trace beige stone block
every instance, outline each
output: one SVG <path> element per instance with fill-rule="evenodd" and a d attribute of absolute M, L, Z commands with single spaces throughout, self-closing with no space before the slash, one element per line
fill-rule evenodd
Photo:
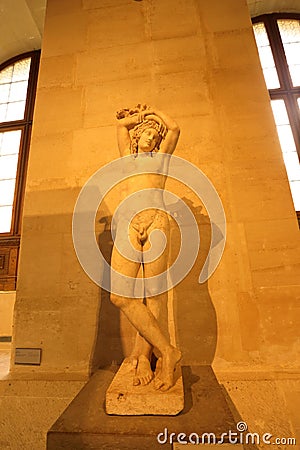
<path fill-rule="evenodd" d="M 71 232 L 71 227 L 72 219 L 70 214 L 53 215 L 54 214 L 45 216 L 43 215 L 37 216 L 31 215 L 33 216 L 28 215 L 24 220 L 22 233 L 27 236 L 38 233 L 39 234 L 42 232 L 46 234 L 53 234 Z"/>
<path fill-rule="evenodd" d="M 300 274 L 300 264 L 291 264 L 287 266 L 285 265 L 280 265 L 280 266 L 262 269 L 252 270 L 252 274 L 253 284 L 256 287 L 266 287 L 292 285 L 295 283 L 295 280 L 299 280 Z"/>
<path fill-rule="evenodd" d="M 81 88 L 51 88 L 49 89 L 40 89 L 38 92 L 35 109 L 34 124 L 34 134 L 36 131 L 39 135 L 54 134 L 59 130 L 59 132 L 71 131 L 82 127 L 83 118 L 82 103 L 82 95 L 83 93 Z"/>
<path fill-rule="evenodd" d="M 274 128 L 274 123 L 267 122 L 262 116 L 262 127 L 256 128 L 254 123 L 250 121 L 247 124 L 245 119 L 239 122 L 240 129 L 232 123 L 228 129 L 224 131 L 224 138 L 226 141 L 226 145 L 224 149 L 224 157 L 228 161 L 228 165 L 242 169 L 249 168 L 254 171 L 258 169 L 269 171 L 269 167 L 277 166 L 277 170 L 281 169 L 286 177 L 285 172 L 282 153 L 280 148 L 277 134 Z M 248 133 L 243 138 L 241 134 L 244 129 Z"/>
<path fill-rule="evenodd" d="M 275 382 L 279 390 L 283 393 L 287 409 L 287 416 L 291 422 L 293 432 L 291 437 L 295 438 L 297 443 L 300 442 L 300 423 L 299 419 L 300 397 L 300 380 L 279 380 Z"/>
<path fill-rule="evenodd" d="M 245 221 L 249 222 L 266 221 L 274 220 L 282 218 L 290 218 L 293 210 L 293 205 L 288 183 L 287 179 L 277 180 L 272 181 L 267 179 L 256 179 L 256 178 L 245 180 L 231 177 L 230 182 L 230 187 L 231 191 L 230 198 L 232 205 L 236 212 L 236 220 L 241 222 Z"/>
<path fill-rule="evenodd" d="M 51 292 L 58 296 L 58 283 L 61 266 L 62 254 L 62 233 L 48 234 L 41 232 L 29 237 L 24 234 L 20 251 L 18 288 L 23 295 L 30 295 L 34 289 L 35 295 L 45 296 L 45 287 L 48 286 L 49 280 L 53 280 L 51 284 Z"/>
<path fill-rule="evenodd" d="M 91 10 L 96 9 L 108 8 L 116 6 L 132 5 L 132 0 L 100 0 L 102 1 L 96 0 L 82 0 L 82 5 L 83 9 Z"/>
<path fill-rule="evenodd" d="M 154 69 L 156 73 L 161 74 L 174 73 L 179 72 L 200 71 L 205 64 L 205 47 L 203 42 L 198 35 L 193 36 L 170 38 L 168 39 L 156 40 L 152 42 L 153 52 L 153 59 Z"/>
<path fill-rule="evenodd" d="M 240 363 L 244 360 L 249 360 L 249 353 L 243 347 L 240 328 L 241 326 L 238 304 L 238 293 L 227 288 L 227 291 L 223 290 L 211 294 L 216 311 L 217 327 L 217 344 L 214 358 L 218 360 L 219 358 L 226 361 L 229 365 L 238 362 Z"/>
<path fill-rule="evenodd" d="M 1 318 L 0 329 L 0 336 L 12 336 L 13 315 L 16 293 L 15 291 L 0 291 L 0 314 Z M 0 343 L 2 345 L 5 343 Z"/>
<path fill-rule="evenodd" d="M 202 0 L 197 0 L 198 14 L 200 17 L 202 27 L 209 32 L 218 32 L 228 30 L 233 30 L 251 27 L 250 17 L 246 2 L 231 0 L 227 0 L 221 3 L 217 0 L 213 0 L 208 3 L 204 3 Z"/>
<path fill-rule="evenodd" d="M 267 356 L 269 360 L 276 362 L 282 365 L 288 365 L 292 367 L 299 367 L 299 359 L 297 355 L 299 352 L 298 330 L 300 325 L 299 320 L 299 311 L 300 289 L 299 285 L 294 285 L 288 286 L 286 282 L 286 285 L 276 287 L 274 286 L 257 288 L 256 294 L 258 301 L 257 305 L 260 311 L 261 323 L 261 333 L 263 340 L 264 348 L 264 352 Z"/>
<path fill-rule="evenodd" d="M 287 219 L 281 219 L 258 222 L 245 223 L 245 229 L 249 252 L 250 265 L 252 270 L 276 268 L 285 266 L 287 267 L 294 264 L 300 263 L 300 249 L 299 230 L 297 224 L 296 218 L 292 217 Z"/>
<path fill-rule="evenodd" d="M 198 23 L 195 4 L 192 0 L 178 0 L 172 3 L 168 0 L 155 0 L 152 4 L 149 16 L 151 29 L 150 31 L 152 39 L 170 39 L 168 38 L 196 35 L 198 28 Z"/>
<path fill-rule="evenodd" d="M 245 159 L 244 156 L 251 155 L 251 158 L 264 159 L 270 160 L 276 158 L 278 159 L 281 152 L 277 134 L 268 99 L 267 98 L 264 109 L 265 113 L 250 113 L 248 116 L 242 113 L 239 117 L 236 115 L 232 116 L 229 111 L 227 116 L 221 105 L 216 116 L 218 116 L 221 135 L 226 146 L 226 153 L 233 159 Z"/>
<path fill-rule="evenodd" d="M 120 46 L 135 44 L 146 41 L 144 17 L 143 12 L 141 7 L 133 2 L 128 5 L 116 6 L 112 8 L 103 8 L 91 11 L 93 12 L 88 15 L 88 48 L 91 49 L 106 48 L 116 46 Z"/>
<path fill-rule="evenodd" d="M 54 134 L 40 135 L 34 132 L 31 142 L 31 148 L 30 152 L 27 176 L 27 190 L 42 190 L 49 186 L 49 181 L 53 183 L 54 181 L 57 189 L 66 187 L 66 179 L 70 171 L 69 167 L 70 163 L 73 139 L 73 136 L 71 132 L 66 132 Z"/>
<path fill-rule="evenodd" d="M 270 182 L 270 184 L 275 183 L 278 179 L 278 181 L 287 179 L 286 171 L 281 150 L 278 154 L 273 147 L 273 153 L 272 158 L 263 160 L 264 156 L 261 156 L 261 149 L 252 148 L 252 152 L 249 154 L 249 149 L 246 145 L 246 148 L 240 148 L 240 155 L 236 155 L 236 158 L 231 158 L 227 152 L 225 153 L 226 165 L 230 170 L 230 174 L 233 179 L 243 180 L 247 181 L 255 179 L 258 181 L 262 181 L 266 180 Z"/>
<path fill-rule="evenodd" d="M 151 81 L 148 77 L 143 77 L 137 78 L 133 77 L 132 79 L 106 82 L 105 84 L 95 84 L 86 88 L 85 99 L 85 106 L 84 127 L 87 128 L 103 126 L 115 126 L 116 111 L 124 107 L 131 107 L 140 103 L 153 104 L 153 91 Z M 117 143 L 116 138 L 110 142 L 117 150 Z"/>
<path fill-rule="evenodd" d="M 256 381 L 241 380 L 239 381 L 228 381 L 223 384 L 239 415 L 247 425 L 250 432 L 257 433 L 262 437 L 263 433 L 268 433 L 272 434 L 272 443 L 278 437 L 288 437 L 294 435 L 290 423 L 290 418 L 287 413 L 284 397 L 278 388 L 276 382 L 268 380 Z M 259 448 L 264 449 L 278 446 L 265 444 L 260 442 Z"/>
<path fill-rule="evenodd" d="M 201 71 L 200 72 L 192 71 L 190 72 L 182 72 L 159 75 L 155 75 L 155 91 L 154 98 L 155 104 L 160 106 L 163 111 L 168 111 L 169 114 L 176 119 L 180 112 L 180 116 L 207 115 L 209 100 L 209 93 L 207 83 L 205 79 L 205 73 Z M 188 108 L 184 109 L 183 105 L 188 105 Z M 186 89 L 187 86 L 193 87 L 190 89 Z"/>
<path fill-rule="evenodd" d="M 280 308 L 282 305 L 282 300 L 284 297 L 284 311 L 293 309 L 293 307 L 297 306 L 300 299 L 300 290 L 298 284 L 294 284 L 290 285 L 275 286 L 265 287 L 257 287 L 256 294 L 259 298 L 259 305 L 266 305 L 269 307 L 274 306 L 274 308 Z"/>
<path fill-rule="evenodd" d="M 35 191 L 28 192 L 26 196 L 26 201 L 24 211 L 24 221 L 28 216 L 30 221 L 36 216 L 59 216 L 63 215 L 66 219 L 66 215 L 69 215 L 69 223 L 71 228 L 72 215 L 79 191 L 79 188 L 71 188 L 67 186 L 64 188 L 59 188 L 55 190 L 57 180 L 55 179 L 48 183 L 48 190 L 40 190 L 36 189 Z"/>
<path fill-rule="evenodd" d="M 179 116 L 177 120 L 180 125 L 181 131 L 176 151 L 176 155 L 183 157 L 195 164 L 201 171 L 203 163 L 214 161 L 224 161 L 224 145 L 221 139 L 217 121 L 215 116 L 210 109 L 210 105 L 207 103 L 207 114 L 199 115 L 195 115 L 188 117 Z"/>
<path fill-rule="evenodd" d="M 81 372 L 87 374 L 89 369 L 89 363 L 94 339 L 97 314 L 97 297 L 94 302 L 93 296 L 86 297 L 75 295 L 71 297 L 53 296 L 54 292 L 51 291 L 51 295 L 47 296 L 18 298 L 19 305 L 22 301 L 22 311 L 18 304 L 16 310 L 15 323 L 17 327 L 14 334 L 14 342 L 16 347 L 33 347 L 42 349 L 42 358 L 40 366 L 13 366 L 13 371 L 60 373 L 67 372 Z M 22 323 L 31 328 L 30 336 L 26 331 Z M 82 321 L 83 314 L 86 319 Z M 14 353 L 11 360 L 14 361 Z"/>
<path fill-rule="evenodd" d="M 50 17 L 60 15 L 73 14 L 77 12 L 79 13 L 81 11 L 81 7 L 82 1 L 80 0 L 64 0 L 63 2 L 60 0 L 49 0 L 47 3 L 47 8 L 46 15 L 47 13 L 47 18 Z"/>
<path fill-rule="evenodd" d="M 242 348 L 244 351 L 255 352 L 259 351 L 261 336 L 261 322 L 260 313 L 258 305 L 259 299 L 252 294 L 252 295 L 248 292 L 242 292 L 238 294 L 238 303 L 240 323 L 240 328 Z"/>
<path fill-rule="evenodd" d="M 63 13 L 53 14 L 46 17 L 43 38 L 43 56 L 48 57 L 63 55 L 68 55 L 87 50 L 87 14 L 81 10 L 74 9 L 68 10 L 68 7 L 66 8 L 67 12 L 65 12 L 65 2 L 61 2 L 55 1 L 56 5 L 63 4 L 62 9 Z M 57 10 L 60 10 L 59 5 Z"/>
<path fill-rule="evenodd" d="M 25 380 L 21 379 L 13 379 L 1 380 L 0 387 L 1 385 L 1 396 L 6 397 L 18 397 L 31 398 L 36 397 L 71 398 L 80 390 L 84 383 L 84 381 L 64 381 L 62 380 L 58 381 L 53 378 L 52 380 L 42 380 L 38 381 L 30 380 Z"/>
<path fill-rule="evenodd" d="M 100 126 L 102 127 L 86 128 L 74 131 L 73 147 L 72 148 L 70 160 L 70 168 L 72 173 L 83 179 L 92 176 L 93 173 L 105 165 L 118 158 L 119 156 L 119 152 L 116 140 L 116 126 Z M 106 112 L 104 106 L 104 110 L 99 111 L 103 116 Z M 111 119 L 115 118 L 115 111 L 112 115 Z M 97 113 L 93 117 L 96 120 Z"/>
<path fill-rule="evenodd" d="M 221 201 L 229 197 L 227 191 L 228 189 L 228 183 L 225 164 L 221 160 L 217 161 L 209 161 L 201 163 L 201 155 L 199 155 L 199 166 L 204 175 L 208 178 L 210 182 L 214 187 Z M 203 199 L 205 199 L 205 192 L 203 192 Z M 226 218 L 229 220 L 229 217 Z"/>
<path fill-rule="evenodd" d="M 109 81 L 126 79 L 128 84 L 132 83 L 137 85 L 136 78 L 143 77 L 150 77 L 151 69 L 151 48 L 150 43 L 138 43 L 140 44 L 119 46 L 110 48 L 94 50 L 89 52 L 78 53 L 77 60 L 76 83 L 83 86 L 98 84 Z"/>
<path fill-rule="evenodd" d="M 226 235 L 226 242 L 223 254 L 219 265 L 215 273 L 212 277 L 209 282 L 213 287 L 215 292 L 219 290 L 223 292 L 227 290 L 234 290 L 237 292 L 250 292 L 252 289 L 251 271 L 249 263 L 248 248 L 245 236 L 244 225 L 241 223 L 231 222 L 227 222 Z"/>
<path fill-rule="evenodd" d="M 72 238 L 71 230 L 69 230 L 69 235 L 66 231 L 63 236 L 62 248 L 63 258 L 63 262 L 58 279 L 60 295 L 64 297 L 82 297 L 82 299 L 99 298 L 100 294 L 100 289 L 87 275 L 77 258 Z"/>
<path fill-rule="evenodd" d="M 217 57 L 217 62 L 215 68 L 226 68 L 232 70 L 240 67 L 251 66 L 255 67 L 259 65 L 259 61 L 256 46 L 254 39 L 252 28 L 249 27 L 245 29 L 229 30 L 213 33 L 213 47 Z"/>
<path fill-rule="evenodd" d="M 23 382 L 10 380 L 5 382 L 1 381 L 1 388 L 5 383 L 5 393 L 0 399 L 1 404 L 0 415 L 0 447 L 4 449 L 17 450 L 21 447 L 25 449 L 40 450 L 46 447 L 46 434 L 48 430 L 55 421 L 82 387 L 83 382 L 58 382 L 50 381 L 46 382 L 32 381 Z"/>
<path fill-rule="evenodd" d="M 178 367 L 174 376 L 176 381 L 174 385 L 168 391 L 164 392 L 156 390 L 152 380 L 147 386 L 133 386 L 133 379 L 135 374 L 135 370 L 129 361 L 124 361 L 109 387 L 106 393 L 105 408 L 107 414 L 127 416 L 148 415 L 177 415 L 184 407 L 184 396 L 182 376 L 180 367 Z"/>
<path fill-rule="evenodd" d="M 214 100 L 215 104 L 220 110 L 222 114 L 222 121 L 224 121 L 224 126 L 234 125 L 239 126 L 241 120 L 246 117 L 248 118 L 255 115 L 258 122 L 258 118 L 265 116 L 264 121 L 269 115 L 269 124 L 273 123 L 273 118 L 268 97 L 264 82 L 262 78 L 261 70 L 259 66 L 249 64 L 233 68 L 225 68 L 212 70 L 211 75 L 211 83 L 212 89 L 211 94 Z M 245 130 L 248 128 L 244 128 L 244 139 L 246 134 Z"/>
<path fill-rule="evenodd" d="M 75 69 L 75 55 L 60 55 L 62 56 L 44 57 L 42 58 L 39 73 L 39 79 L 38 84 L 39 88 L 47 88 L 55 86 L 60 87 L 68 87 L 74 83 Z"/>

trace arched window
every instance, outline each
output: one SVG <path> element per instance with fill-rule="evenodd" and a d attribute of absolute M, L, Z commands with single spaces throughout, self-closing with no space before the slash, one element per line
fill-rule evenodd
<path fill-rule="evenodd" d="M 255 37 L 266 84 L 270 95 L 271 103 L 289 181 L 295 208 L 299 221 L 300 217 L 300 95 L 300 14 L 271 14 L 257 17 L 252 20 Z"/>
<path fill-rule="evenodd" d="M 21 218 L 23 197 L 25 184 L 28 155 L 32 123 L 39 62 L 40 51 L 35 51 L 18 56 L 0 65 L 0 290 L 15 290 L 18 253 L 20 241 Z"/>

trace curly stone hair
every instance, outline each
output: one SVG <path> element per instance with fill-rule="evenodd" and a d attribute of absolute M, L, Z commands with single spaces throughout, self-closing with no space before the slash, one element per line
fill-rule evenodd
<path fill-rule="evenodd" d="M 144 131 L 150 128 L 156 130 L 159 136 L 157 144 L 154 150 L 155 152 L 159 151 L 160 146 L 162 139 L 164 139 L 166 135 L 167 131 L 166 127 L 161 121 L 157 122 L 156 120 L 152 119 L 144 119 L 143 121 L 135 126 L 132 131 L 131 140 L 131 147 L 130 149 L 132 154 L 137 155 L 138 151 L 138 144 L 141 136 Z M 136 107 L 130 109 L 126 108 L 118 111 L 116 115 L 117 119 L 121 119 L 135 114 L 138 114 L 150 108 L 148 107 L 150 106 L 138 104 Z"/>

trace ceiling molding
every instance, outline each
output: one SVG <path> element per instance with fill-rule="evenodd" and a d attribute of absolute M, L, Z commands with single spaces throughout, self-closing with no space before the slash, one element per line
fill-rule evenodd
<path fill-rule="evenodd" d="M 263 14 L 272 13 L 284 12 L 289 13 L 300 13 L 300 0 L 247 0 L 247 2 L 250 14 L 251 17 L 255 17 Z"/>

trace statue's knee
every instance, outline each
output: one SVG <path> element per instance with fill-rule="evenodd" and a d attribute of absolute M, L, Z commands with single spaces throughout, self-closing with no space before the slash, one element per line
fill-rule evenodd
<path fill-rule="evenodd" d="M 163 286 L 159 284 L 151 284 L 150 286 L 146 286 L 145 290 L 146 296 L 147 297 L 153 297 L 158 295 L 164 292 Z"/>
<path fill-rule="evenodd" d="M 120 308 L 124 307 L 125 301 L 125 299 L 124 298 L 114 294 L 111 294 L 110 299 L 113 304 L 117 307 Z"/>

